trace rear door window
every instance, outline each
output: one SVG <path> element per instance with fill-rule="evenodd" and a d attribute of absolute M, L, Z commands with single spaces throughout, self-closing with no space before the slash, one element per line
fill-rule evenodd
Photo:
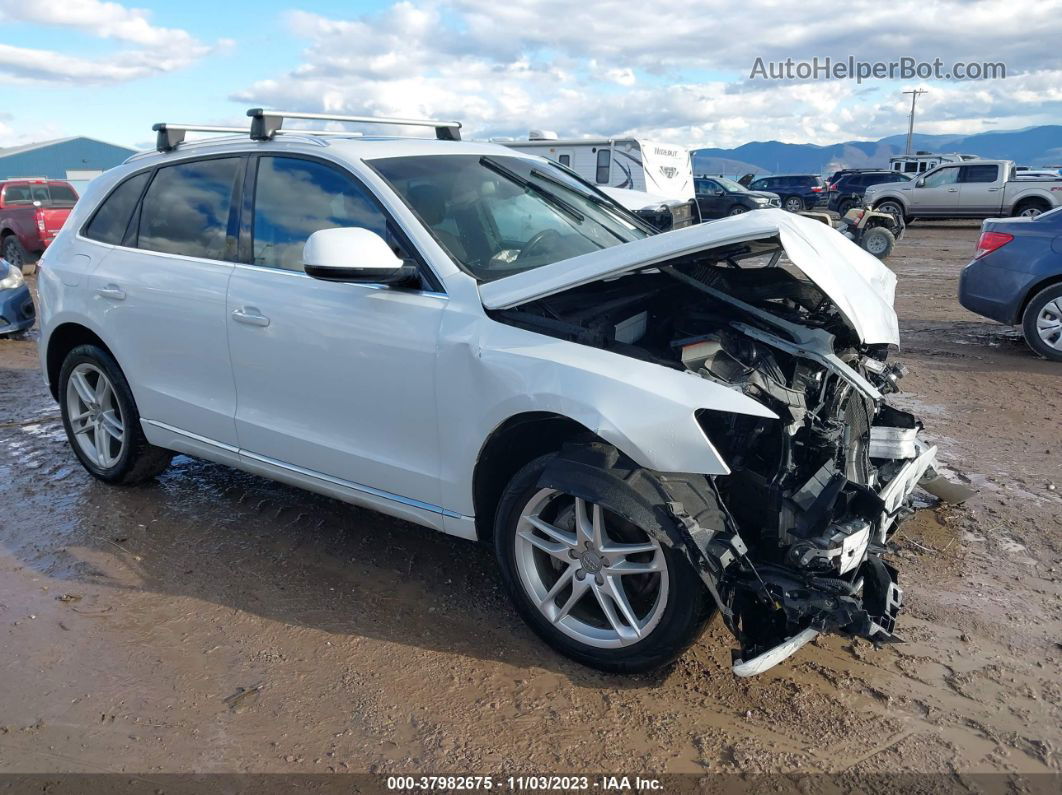
<path fill-rule="evenodd" d="M 120 245 L 123 241 L 131 216 L 150 175 L 150 171 L 137 174 L 127 179 L 111 192 L 99 207 L 85 229 L 84 235 L 91 239 L 114 245 Z"/>
<path fill-rule="evenodd" d="M 999 167 L 996 165 L 972 165 L 972 166 L 962 166 L 962 176 L 961 181 L 964 183 L 993 183 L 997 180 Z"/>
<path fill-rule="evenodd" d="M 182 163 L 159 168 L 143 199 L 139 228 L 138 248 L 170 254 L 217 260 L 226 259 L 233 189 L 236 178 L 240 171 L 240 157 L 225 157 Z"/>

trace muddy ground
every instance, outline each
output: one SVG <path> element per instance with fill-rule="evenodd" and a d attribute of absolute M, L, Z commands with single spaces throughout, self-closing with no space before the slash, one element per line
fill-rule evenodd
<path fill-rule="evenodd" d="M 954 782 L 979 772 L 1030 773 L 1062 770 L 1062 496 L 1062 367 L 1034 358 L 1013 331 L 966 313 L 955 301 L 957 275 L 975 246 L 977 224 L 913 225 L 889 264 L 897 271 L 907 405 L 921 413 L 945 460 L 968 475 L 981 492 L 961 508 L 926 505 L 902 530 L 897 551 L 908 606 L 898 630 L 908 642 L 879 650 L 835 637 L 819 639 L 793 659 L 751 681 L 730 675 L 730 639 L 717 623 L 670 671 L 643 677 L 604 676 L 569 662 L 544 647 L 518 619 L 503 597 L 489 550 L 213 464 L 181 456 L 157 483 L 133 489 L 109 488 L 88 477 L 68 450 L 56 410 L 39 377 L 34 337 L 0 342 L 0 772 L 119 772 L 609 772 L 704 773 L 913 771 L 948 774 Z"/>

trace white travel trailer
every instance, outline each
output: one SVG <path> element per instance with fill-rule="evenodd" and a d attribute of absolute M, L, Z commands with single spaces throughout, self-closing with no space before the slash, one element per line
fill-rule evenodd
<path fill-rule="evenodd" d="M 923 151 L 919 151 L 913 155 L 905 155 L 890 157 L 890 170 L 905 173 L 923 173 L 931 170 L 943 163 L 956 163 L 968 160 L 977 159 L 976 155 L 954 153 L 936 154 Z"/>
<path fill-rule="evenodd" d="M 687 225 L 697 219 L 691 154 L 688 149 L 675 145 L 632 138 L 559 140 L 552 132 L 533 130 L 526 141 L 496 141 L 506 146 L 526 153 L 545 157 L 571 169 L 587 181 L 598 186 L 621 204 L 647 217 L 654 211 L 662 211 L 661 204 L 672 209 L 674 227 Z"/>

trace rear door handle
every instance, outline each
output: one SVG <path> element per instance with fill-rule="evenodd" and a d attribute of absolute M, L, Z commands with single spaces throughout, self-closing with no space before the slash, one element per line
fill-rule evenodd
<path fill-rule="evenodd" d="M 112 283 L 97 289 L 96 293 L 102 297 L 114 300 L 124 300 L 126 297 L 126 292 L 115 284 Z"/>
<path fill-rule="evenodd" d="M 270 324 L 269 318 L 265 316 L 255 307 L 243 307 L 237 309 L 232 312 L 232 316 L 235 321 L 245 324 L 254 326 L 265 327 Z"/>
<path fill-rule="evenodd" d="M 948 187 L 947 192 L 958 192 L 958 188 L 949 188 Z"/>
<path fill-rule="evenodd" d="M 986 190 L 989 192 L 996 192 L 998 191 L 1002 189 L 999 187 L 993 187 Z"/>

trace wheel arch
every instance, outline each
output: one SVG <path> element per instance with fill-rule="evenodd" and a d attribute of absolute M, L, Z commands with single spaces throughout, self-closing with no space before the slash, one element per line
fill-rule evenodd
<path fill-rule="evenodd" d="M 1043 279 L 1029 287 L 1025 293 L 1015 317 L 1011 325 L 1019 325 L 1023 322 L 1025 312 L 1034 297 L 1042 291 L 1057 284 L 1062 284 L 1062 273 L 1057 273 Z"/>
<path fill-rule="evenodd" d="M 1015 215 L 1019 214 L 1022 208 L 1030 206 L 1037 206 L 1044 208 L 1043 212 L 1049 211 L 1053 207 L 1050 201 L 1045 197 L 1038 194 L 1023 196 L 1012 204 L 1010 212 Z"/>
<path fill-rule="evenodd" d="M 60 369 L 69 352 L 80 345 L 88 344 L 95 345 L 106 351 L 111 357 L 118 361 L 112 350 L 100 336 L 86 326 L 75 322 L 64 322 L 55 328 L 48 337 L 45 360 L 47 384 L 54 399 L 58 400 L 58 384 Z"/>
<path fill-rule="evenodd" d="M 539 411 L 532 411 L 513 415 L 500 424 L 490 433 L 480 449 L 473 472 L 473 500 L 476 531 L 480 541 L 489 541 L 493 538 L 495 513 L 506 485 L 523 466 L 541 455 L 560 450 L 567 442 L 575 440 L 604 441 L 581 423 L 558 413 Z"/>

